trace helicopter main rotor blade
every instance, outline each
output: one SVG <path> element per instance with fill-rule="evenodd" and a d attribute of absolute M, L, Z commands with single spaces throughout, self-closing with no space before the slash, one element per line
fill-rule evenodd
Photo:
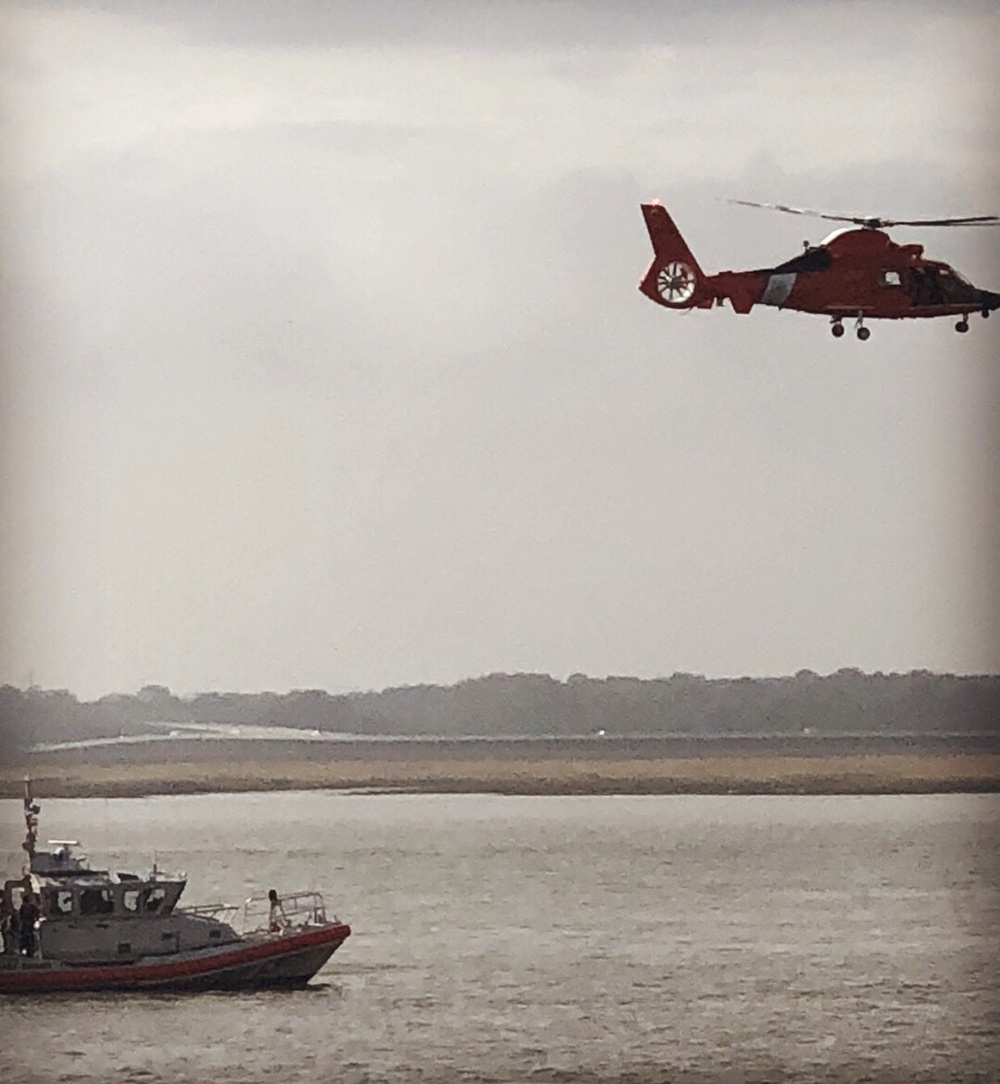
<path fill-rule="evenodd" d="M 798 208 L 780 204 L 764 203 L 730 198 L 727 202 L 744 206 L 767 209 L 772 209 L 791 214 L 802 215 L 835 221 L 849 222 L 863 224 L 871 220 L 865 218 L 827 213 L 806 208 Z"/>
<path fill-rule="evenodd" d="M 1000 216 L 992 215 L 955 217 L 940 219 L 896 220 L 885 219 L 880 221 L 886 226 L 996 226 L 1000 225 Z"/>
<path fill-rule="evenodd" d="M 1000 216 L 992 215 L 960 216 L 936 219 L 897 220 L 875 216 L 852 216 L 835 214 L 804 208 L 798 208 L 780 204 L 762 203 L 747 200 L 731 199 L 726 202 L 745 206 L 776 210 L 786 213 L 809 216 L 832 221 L 847 222 L 873 229 L 882 229 L 898 226 L 1000 226 Z"/>

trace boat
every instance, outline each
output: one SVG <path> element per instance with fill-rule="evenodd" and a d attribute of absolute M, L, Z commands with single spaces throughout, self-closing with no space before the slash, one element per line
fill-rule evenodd
<path fill-rule="evenodd" d="M 25 781 L 24 799 L 26 864 L 21 878 L 4 881 L 0 906 L 4 919 L 4 950 L 0 957 L 0 994 L 34 994 L 42 992 L 228 990 L 306 986 L 351 933 L 350 926 L 327 914 L 321 893 L 312 891 L 258 894 L 241 903 L 183 907 L 178 904 L 187 883 L 186 876 L 166 874 L 155 867 L 146 875 L 91 868 L 75 840 L 51 840 L 47 851 L 37 847 L 39 805 L 33 799 L 30 780 Z"/>

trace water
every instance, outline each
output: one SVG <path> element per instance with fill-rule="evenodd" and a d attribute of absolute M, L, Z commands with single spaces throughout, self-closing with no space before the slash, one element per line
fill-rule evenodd
<path fill-rule="evenodd" d="M 314 1082 L 556 1082 L 931 1081 L 1000 1080 L 1000 997 L 994 971 L 1000 916 L 996 848 L 1000 796 L 785 797 L 525 797 L 337 794 L 316 792 L 43 802 L 42 837 L 83 838 L 95 863 L 116 868 L 180 867 L 190 873 L 189 903 L 241 898 L 262 888 L 319 888 L 355 932 L 307 991 L 238 994 L 57 996 L 0 1000 L 0 1079 L 7 1082 Z M 0 851 L 12 865 L 20 836 L 19 803 L 6 802 L 0 829 Z"/>

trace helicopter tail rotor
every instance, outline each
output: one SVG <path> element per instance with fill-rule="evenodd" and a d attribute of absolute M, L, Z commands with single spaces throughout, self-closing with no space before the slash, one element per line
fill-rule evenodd
<path fill-rule="evenodd" d="M 672 308 L 689 309 L 713 300 L 705 288 L 705 276 L 687 244 L 664 206 L 656 201 L 642 204 L 641 208 L 654 252 L 654 259 L 639 285 L 639 290 L 656 302 Z"/>

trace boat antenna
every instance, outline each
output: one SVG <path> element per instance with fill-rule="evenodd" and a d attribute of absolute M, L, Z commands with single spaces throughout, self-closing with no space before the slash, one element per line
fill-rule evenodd
<path fill-rule="evenodd" d="M 32 793 L 30 776 L 26 775 L 24 785 L 24 797 L 23 801 L 26 830 L 25 840 L 22 844 L 22 849 L 27 853 L 29 860 L 34 857 L 38 826 L 38 815 L 40 811 L 40 806 L 34 802 Z"/>

